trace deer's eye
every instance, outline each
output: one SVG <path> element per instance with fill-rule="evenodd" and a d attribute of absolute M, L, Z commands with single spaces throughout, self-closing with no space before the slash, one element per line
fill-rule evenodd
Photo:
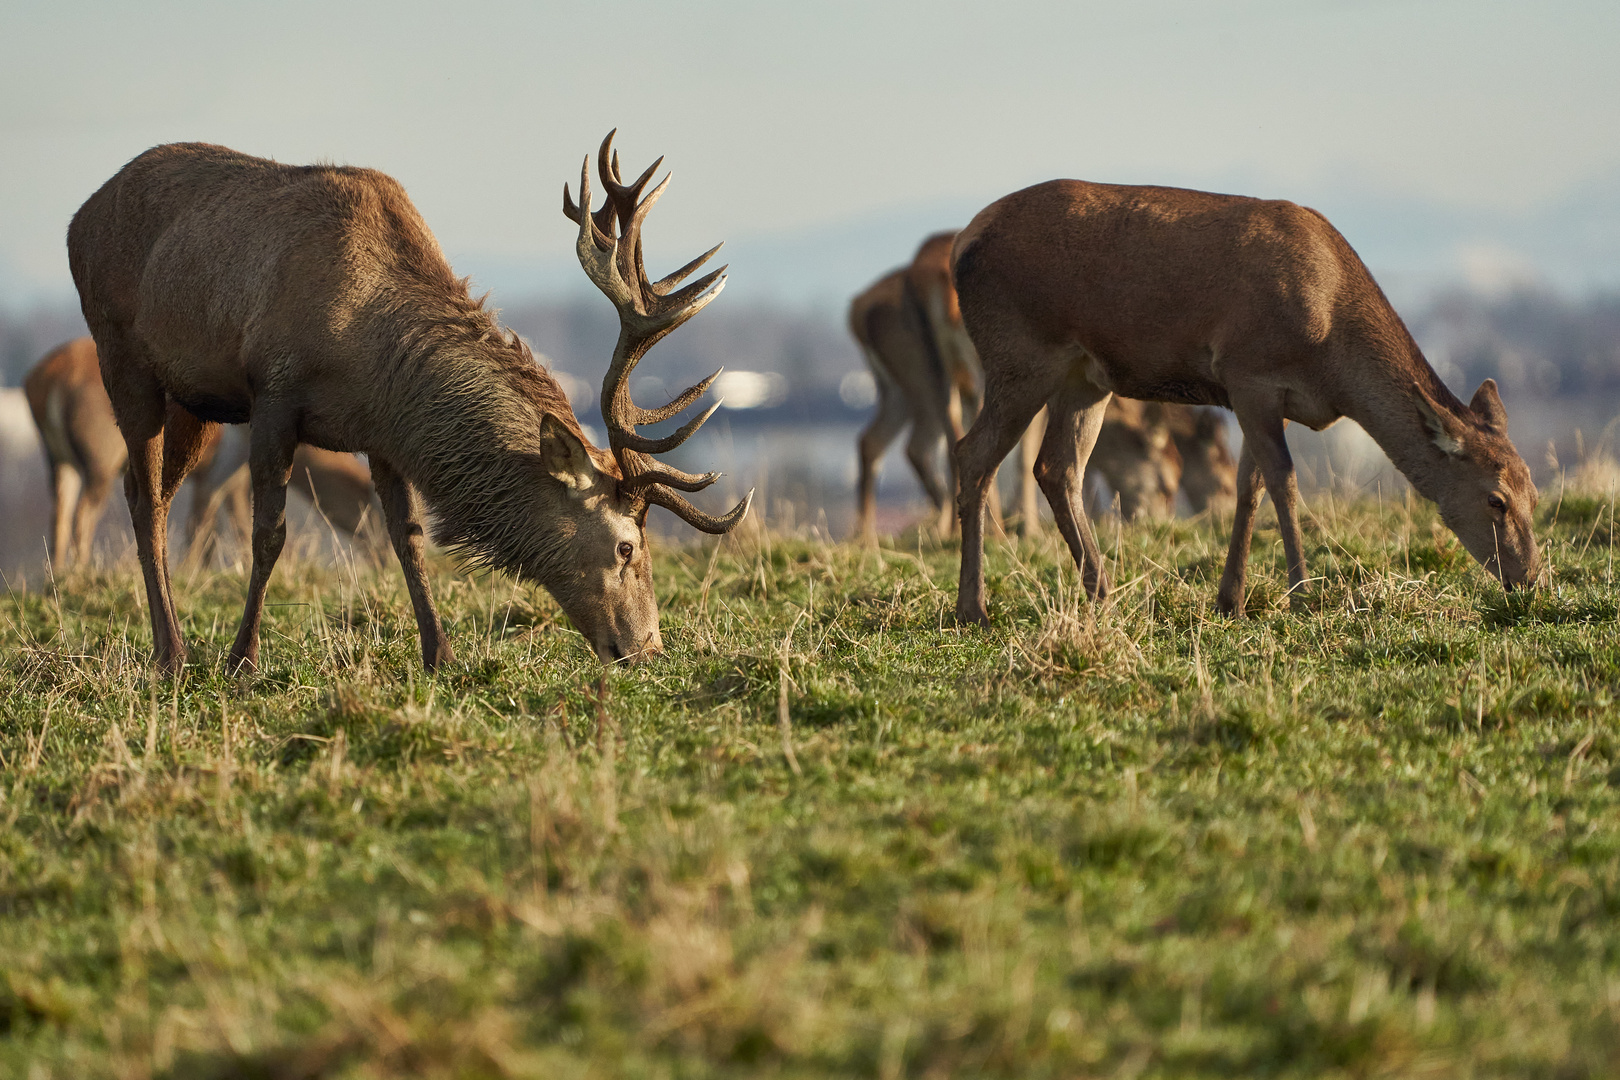
<path fill-rule="evenodd" d="M 619 543 L 617 549 L 618 554 L 621 559 L 626 562 L 630 561 L 635 552 L 635 547 L 631 542 L 625 541 Z"/>
<path fill-rule="evenodd" d="M 1506 510 L 1506 502 L 1498 495 L 1493 493 L 1487 496 L 1488 505 L 1495 511 L 1501 512 Z"/>

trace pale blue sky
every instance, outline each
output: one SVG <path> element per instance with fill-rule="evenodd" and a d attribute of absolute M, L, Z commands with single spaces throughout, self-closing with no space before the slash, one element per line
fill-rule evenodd
<path fill-rule="evenodd" d="M 1354 0 L 1138 0 L 1109 3 L 745 3 L 705 0 L 676 4 L 225 4 L 176 0 L 129 5 L 0 2 L 0 292 L 0 303 L 66 291 L 62 230 L 76 206 L 128 158 L 159 141 L 206 140 L 295 163 L 323 159 L 378 167 L 400 178 L 460 269 L 557 263 L 568 254 L 569 227 L 558 208 L 560 187 L 609 127 L 618 126 L 627 165 L 665 153 L 677 177 L 649 228 L 649 261 L 668 267 L 718 239 L 780 253 L 819 235 L 850 235 L 851 280 L 876 273 L 888 252 L 861 248 L 862 224 L 961 216 L 999 194 L 1050 176 L 1205 186 L 1312 201 L 1335 218 L 1335 199 L 1358 221 L 1388 202 L 1482 222 L 1534 223 L 1553 213 L 1579 238 L 1586 200 L 1620 204 L 1620 4 L 1612 0 L 1539 0 L 1535 3 Z M 1380 239 L 1351 235 L 1378 270 Z M 1589 256 L 1594 267 L 1620 252 L 1619 243 Z M 732 287 L 748 288 L 737 262 Z"/>

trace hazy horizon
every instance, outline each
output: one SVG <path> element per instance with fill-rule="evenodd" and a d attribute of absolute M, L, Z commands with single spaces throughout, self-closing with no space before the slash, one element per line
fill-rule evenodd
<path fill-rule="evenodd" d="M 1602 133 L 1620 130 L 1620 5 L 1583 0 L 1547 4 L 1335 2 L 1304 6 L 1275 0 L 1119 5 L 1038 3 L 768 6 L 728 2 L 597 7 L 495 5 L 472 19 L 426 4 L 218 7 L 182 0 L 111 13 L 81 2 L 39 7 L 6 0 L 0 21 L 0 306 L 69 297 L 62 234 L 74 208 L 131 156 L 160 141 L 206 140 L 286 161 L 330 160 L 378 167 L 402 180 L 457 268 L 504 297 L 588 288 L 573 265 L 558 190 L 614 125 L 629 167 L 665 153 L 676 179 L 649 227 L 649 263 L 671 267 L 718 240 L 729 240 L 733 292 L 758 299 L 827 305 L 904 256 L 928 228 L 957 225 L 990 198 L 1052 176 L 1199 186 L 1308 201 L 1336 220 L 1378 273 L 1412 285 L 1530 281 L 1573 291 L 1620 286 L 1620 142 Z"/>

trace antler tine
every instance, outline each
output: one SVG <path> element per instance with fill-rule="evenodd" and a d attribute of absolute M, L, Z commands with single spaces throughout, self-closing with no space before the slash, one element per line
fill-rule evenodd
<path fill-rule="evenodd" d="M 673 293 L 659 297 L 661 309 L 679 311 L 689 308 L 681 322 L 694 315 L 721 293 L 727 279 L 726 272 L 730 264 L 725 264 Z"/>
<path fill-rule="evenodd" d="M 722 517 L 717 517 L 704 513 L 670 489 L 654 485 L 646 490 L 644 497 L 647 502 L 662 506 L 670 510 L 689 524 L 706 533 L 717 535 L 729 533 L 746 517 L 754 494 L 752 489 L 732 510 Z"/>
<path fill-rule="evenodd" d="M 635 421 L 638 425 L 657 424 L 682 412 L 702 395 L 722 372 L 723 367 L 684 391 L 677 397 L 664 406 L 654 409 L 636 409 L 637 417 Z"/>
<path fill-rule="evenodd" d="M 654 292 L 662 296 L 707 262 L 723 245 L 723 241 L 680 268 L 656 282 L 652 286 Z"/>
<path fill-rule="evenodd" d="M 577 207 L 573 202 L 568 185 L 565 181 L 563 207 L 565 215 L 581 227 L 581 235 L 584 235 L 586 228 L 582 213 L 591 221 L 592 238 L 596 247 L 603 252 L 610 252 L 614 250 L 614 241 L 610 223 L 610 229 L 604 233 L 594 214 L 590 214 L 589 209 L 592 198 L 589 176 L 589 160 L 588 155 L 582 167 L 581 180 L 581 203 Z"/>
<path fill-rule="evenodd" d="M 691 474 L 659 464 L 646 471 L 626 476 L 619 484 L 621 491 L 632 491 L 651 485 L 658 485 L 689 492 L 696 492 L 709 486 L 720 478 L 721 473 Z"/>
<path fill-rule="evenodd" d="M 642 190 L 664 159 L 662 155 L 631 184 L 623 184 L 618 162 L 617 152 L 612 148 L 612 142 L 616 134 L 616 129 L 608 134 L 599 148 L 598 157 L 598 171 L 610 199 L 617 209 L 622 231 L 626 233 Z"/>
<path fill-rule="evenodd" d="M 717 401 L 701 414 L 684 424 L 674 432 L 661 438 L 651 438 L 641 435 L 628 425 L 621 425 L 621 429 L 613 433 L 616 445 L 644 454 L 651 455 L 665 453 L 676 448 L 689 439 L 713 414 L 720 407 Z"/>

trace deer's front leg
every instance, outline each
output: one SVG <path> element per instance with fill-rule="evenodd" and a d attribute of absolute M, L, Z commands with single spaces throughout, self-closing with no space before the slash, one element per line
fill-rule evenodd
<path fill-rule="evenodd" d="M 424 553 L 425 535 L 419 502 L 410 484 L 386 462 L 373 457 L 370 462 L 373 482 L 382 505 L 390 539 L 402 568 L 418 625 L 425 669 L 431 671 L 441 664 L 453 660 L 453 652 L 434 605 L 428 583 Z"/>
<path fill-rule="evenodd" d="M 1226 616 L 1243 614 L 1246 582 L 1246 566 L 1249 556 L 1255 519 L 1262 491 L 1261 473 L 1250 450 L 1249 441 L 1245 439 L 1238 463 L 1236 505 L 1228 554 L 1217 597 L 1217 609 Z"/>
<path fill-rule="evenodd" d="M 1244 433 L 1244 452 L 1263 476 L 1265 488 L 1271 495 L 1285 552 L 1289 577 L 1289 589 L 1293 602 L 1297 604 L 1303 599 L 1306 571 L 1302 537 L 1297 516 L 1299 498 L 1296 474 L 1285 436 L 1286 421 L 1274 402 L 1256 405 L 1234 397 L 1234 410 Z"/>
<path fill-rule="evenodd" d="M 1026 389 L 1021 396 L 995 394 L 996 385 L 992 381 L 987 388 L 985 406 L 955 450 L 960 486 L 957 501 L 961 531 L 961 565 L 956 613 L 957 622 L 989 625 L 983 574 L 983 530 L 986 496 L 1000 466 L 1044 402 L 1039 396 L 1043 388 Z"/>
<path fill-rule="evenodd" d="M 263 606 L 269 578 L 283 548 L 286 535 L 285 502 L 296 442 L 296 428 L 290 421 L 255 416 L 251 434 L 249 468 L 253 490 L 252 567 L 248 596 L 241 624 L 227 660 L 227 671 L 234 673 L 244 668 L 257 668 Z"/>

